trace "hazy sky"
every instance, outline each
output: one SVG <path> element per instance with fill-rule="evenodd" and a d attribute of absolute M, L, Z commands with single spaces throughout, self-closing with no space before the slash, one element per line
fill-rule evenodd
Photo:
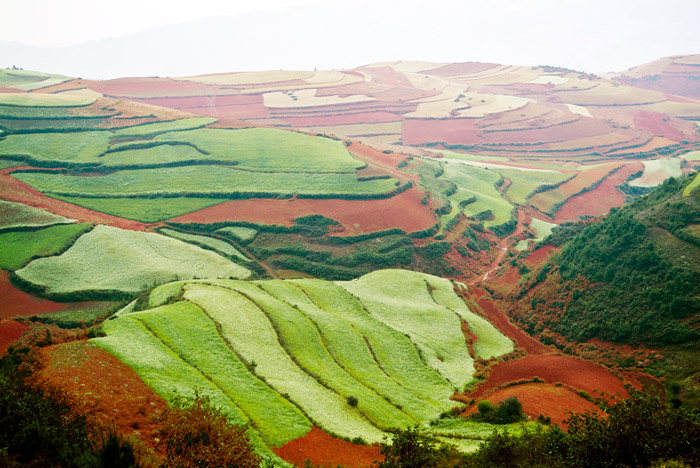
<path fill-rule="evenodd" d="M 0 41 L 14 41 L 41 47 L 63 47 L 150 31 L 131 40 L 146 41 L 174 33 L 195 43 L 208 33 L 208 26 L 198 19 L 216 17 L 232 26 L 222 29 L 221 41 L 212 40 L 212 33 L 206 39 L 213 47 L 198 46 L 195 59 L 183 54 L 184 60 L 193 62 L 192 74 L 216 71 L 269 68 L 350 68 L 381 60 L 423 60 L 440 62 L 487 61 L 520 65 L 558 65 L 597 73 L 622 70 L 663 56 L 700 53 L 700 36 L 697 32 L 700 4 L 698 0 L 475 0 L 242 0 L 121 0 L 109 3 L 95 0 L 3 0 L 0 21 Z M 182 64 L 169 64 L 166 54 L 155 53 L 151 62 L 135 63 L 127 70 L 128 60 L 123 60 L 124 73 L 170 75 L 182 73 Z M 76 70 L 47 62 L 53 71 L 76 75 L 105 77 L 113 73 L 105 68 L 94 72 L 79 67 L 76 59 Z M 240 54 L 238 61 L 220 61 L 222 44 L 212 42 L 224 42 L 229 49 L 245 47 L 250 57 Z M 0 48 L 0 66 L 9 66 L 22 57 L 3 57 Z M 106 41 L 105 48 L 113 56 L 118 44 Z M 26 66 L 41 67 L 44 62 L 27 60 Z M 168 25 L 193 24 L 174 31 Z M 187 41 L 177 47 L 187 49 Z M 94 49 L 103 43 L 92 43 Z M 208 51 L 216 57 L 206 57 Z"/>

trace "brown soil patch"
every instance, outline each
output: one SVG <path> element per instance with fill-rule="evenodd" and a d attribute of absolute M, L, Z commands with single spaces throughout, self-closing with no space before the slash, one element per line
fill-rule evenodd
<path fill-rule="evenodd" d="M 593 396 L 600 396 L 608 394 L 614 397 L 618 395 L 624 398 L 628 397 L 628 393 L 620 379 L 607 370 L 591 362 L 565 355 L 553 354 L 527 356 L 517 360 L 500 363 L 493 368 L 486 382 L 477 388 L 470 396 L 477 398 L 485 395 L 488 391 L 508 383 L 531 379 L 536 376 L 548 383 L 561 383 L 586 392 Z"/>
<path fill-rule="evenodd" d="M 339 465 L 357 468 L 370 467 L 374 461 L 383 459 L 378 446 L 365 446 L 353 444 L 333 437 L 314 427 L 305 436 L 292 441 L 274 451 L 283 460 L 298 466 L 302 466 L 306 460 L 310 460 L 313 465 L 334 466 Z"/>
<path fill-rule="evenodd" d="M 525 350 L 528 355 L 538 355 L 552 353 L 551 349 L 533 338 L 524 331 L 511 322 L 509 318 L 497 307 L 495 303 L 488 299 L 483 298 L 477 301 L 477 303 L 483 312 L 486 319 L 500 331 L 514 341 L 517 346 Z"/>
<path fill-rule="evenodd" d="M 634 162 L 624 166 L 601 182 L 595 189 L 570 198 L 557 212 L 555 218 L 555 223 L 561 223 L 565 221 L 575 220 L 581 215 L 596 216 L 607 213 L 614 207 L 620 207 L 625 203 L 626 199 L 624 195 L 617 189 L 617 186 L 623 184 L 627 177 L 636 172 L 643 170 L 644 166 L 641 162 Z"/>
<path fill-rule="evenodd" d="M 0 355 L 2 355 L 10 344 L 21 337 L 24 332 L 29 328 L 28 326 L 15 321 L 4 320 L 0 320 Z"/>
<path fill-rule="evenodd" d="M 71 303 L 60 303 L 47 300 L 36 297 L 17 289 L 10 281 L 8 272 L 4 271 L 0 271 L 0 318 L 10 318 L 27 316 L 31 316 L 39 314 L 64 310 L 71 306 Z"/>
<path fill-rule="evenodd" d="M 328 126 L 354 124 L 365 123 L 363 124 L 376 123 L 383 123 L 401 121 L 400 117 L 393 113 L 377 111 L 379 112 L 364 112 L 345 115 L 318 116 L 298 117 L 293 117 L 283 118 L 284 122 L 288 123 L 296 127 L 322 126 Z"/>
<path fill-rule="evenodd" d="M 480 143 L 481 139 L 478 134 L 477 119 L 448 119 L 442 120 L 420 119 L 405 119 L 402 128 L 402 143 L 408 145 L 416 145 L 434 142 L 449 144 L 475 145 Z"/>
<path fill-rule="evenodd" d="M 64 389 L 74 398 L 85 406 L 97 421 L 109 427 L 114 424 L 118 431 L 124 435 L 136 437 L 152 448 L 155 448 L 158 426 L 152 418 L 166 407 L 166 402 L 141 380 L 134 371 L 107 352 L 85 341 L 75 341 L 41 349 L 49 363 L 42 371 L 42 375 L 50 381 Z"/>
<path fill-rule="evenodd" d="M 552 423 L 565 428 L 568 426 L 562 423 L 569 417 L 568 412 L 581 413 L 587 411 L 599 411 L 598 406 L 562 385 L 535 383 L 529 383 L 509 387 L 499 390 L 488 396 L 487 400 L 496 405 L 511 397 L 516 397 L 522 404 L 524 413 L 532 419 L 537 419 L 540 414 L 551 419 Z M 465 414 L 470 415 L 478 412 L 476 405 L 469 408 Z"/>
<path fill-rule="evenodd" d="M 650 132 L 655 135 L 667 138 L 675 142 L 679 142 L 686 139 L 685 135 L 677 129 L 672 126 L 667 115 L 662 113 L 645 111 L 641 111 L 634 115 L 634 122 L 637 127 Z"/>
<path fill-rule="evenodd" d="M 413 188 L 388 199 L 370 200 L 300 199 L 277 200 L 273 199 L 233 200 L 177 217 L 170 221 L 180 223 L 208 223 L 232 221 L 244 221 L 263 224 L 291 226 L 295 218 L 313 214 L 319 214 L 336 220 L 345 228 L 341 235 L 353 235 L 398 228 L 408 232 L 413 232 L 426 229 L 434 225 L 436 221 L 430 207 L 421 203 L 423 195 L 419 190 Z"/>

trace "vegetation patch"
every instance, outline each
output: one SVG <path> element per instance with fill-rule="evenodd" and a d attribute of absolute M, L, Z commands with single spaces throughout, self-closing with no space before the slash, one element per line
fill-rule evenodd
<path fill-rule="evenodd" d="M 58 224 L 68 224 L 73 223 L 76 221 L 52 213 L 46 210 L 31 207 L 18 203 L 0 200 L 0 231 L 14 228 L 27 227 L 36 227 L 53 225 Z"/>
<path fill-rule="evenodd" d="M 34 231 L 16 231 L 0 233 L 0 243 L 3 247 L 0 251 L 0 267 L 11 270 L 21 269 L 27 262 L 36 258 L 54 255 L 63 251 L 67 246 L 71 244 L 84 232 L 92 226 L 88 223 L 53 226 Z"/>
<path fill-rule="evenodd" d="M 180 278 L 207 277 L 228 277 L 245 278 L 251 274 L 248 270 L 213 252 L 158 234 L 128 231 L 106 226 L 98 226 L 89 233 L 81 237 L 65 252 L 60 256 L 35 260 L 17 273 L 19 277 L 37 287 L 44 288 L 47 294 L 66 294 L 84 291 L 119 291 L 127 293 L 136 293 L 150 286 Z"/>

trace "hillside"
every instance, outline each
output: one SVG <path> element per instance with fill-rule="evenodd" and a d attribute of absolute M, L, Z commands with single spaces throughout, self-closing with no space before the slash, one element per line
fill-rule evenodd
<path fill-rule="evenodd" d="M 696 190 L 697 175 L 680 179 L 670 179 L 649 194 L 618 210 L 614 210 L 600 222 L 580 223 L 557 230 L 544 242 L 558 247 L 558 252 L 546 264 L 523 279 L 518 298 L 510 312 L 531 332 L 551 337 L 551 332 L 564 338 L 559 345 L 596 340 L 661 350 L 661 359 L 638 366 L 651 368 L 670 379 L 683 380 L 684 395 L 690 401 L 697 401 L 697 359 L 683 359 L 696 353 L 700 346 L 700 289 L 697 280 L 700 270 L 700 242 L 697 234 L 699 223 L 700 191 Z"/>
<path fill-rule="evenodd" d="M 278 466 L 296 463 L 369 465 L 379 454 L 377 443 L 394 430 L 416 427 L 463 452 L 475 452 L 493 432 L 520 436 L 526 429 L 555 424 L 567 429 L 568 411 L 597 411 L 596 398 L 609 404 L 646 386 L 662 393 L 664 376 L 673 402 L 698 405 L 700 225 L 700 177 L 700 101 L 557 67 L 462 63 L 386 62 L 347 70 L 238 72 L 175 78 L 126 78 L 96 81 L 22 70 L 0 70 L 0 353 L 10 347 L 10 361 L 31 347 L 40 375 L 125 435 L 158 452 L 159 425 L 146 416 L 197 392 L 210 398 L 234 423 L 247 424 L 254 448 Z M 480 409 L 514 398 L 520 401 L 526 423 L 499 425 L 478 421 Z"/>
<path fill-rule="evenodd" d="M 615 75 L 614 79 L 618 82 L 637 87 L 695 99 L 700 98 L 700 56 L 696 55 L 689 56 L 677 56 L 664 58 L 632 68 L 622 73 Z"/>

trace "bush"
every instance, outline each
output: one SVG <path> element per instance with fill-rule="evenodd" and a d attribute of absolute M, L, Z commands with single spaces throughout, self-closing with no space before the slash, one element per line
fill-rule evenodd
<path fill-rule="evenodd" d="M 419 432 L 418 426 L 404 430 L 401 430 L 395 433 L 391 444 L 382 442 L 380 452 L 386 458 L 381 462 L 376 464 L 374 468 L 435 468 L 439 466 L 443 466 L 443 461 L 447 459 L 451 451 L 445 446 L 438 447 L 433 439 L 427 437 Z"/>
<path fill-rule="evenodd" d="M 475 420 L 497 424 L 508 424 L 518 422 L 523 420 L 527 417 L 523 414 L 522 405 L 516 397 L 511 397 L 500 403 L 497 408 L 488 401 L 484 400 L 479 402 L 477 407 L 479 412 L 473 416 Z"/>
<path fill-rule="evenodd" d="M 211 403 L 208 397 L 196 393 L 193 401 L 187 401 L 181 398 L 176 398 L 172 406 L 162 413 L 159 419 L 163 426 L 161 430 L 163 442 L 165 443 L 166 458 L 162 468 L 188 468 L 203 467 L 238 468 L 258 468 L 263 459 L 255 452 L 246 432 L 246 428 L 230 424 L 222 411 Z"/>
<path fill-rule="evenodd" d="M 353 396 L 349 396 L 348 395 L 347 400 L 348 405 L 354 408 L 357 407 L 359 402 L 358 398 L 357 398 Z"/>

